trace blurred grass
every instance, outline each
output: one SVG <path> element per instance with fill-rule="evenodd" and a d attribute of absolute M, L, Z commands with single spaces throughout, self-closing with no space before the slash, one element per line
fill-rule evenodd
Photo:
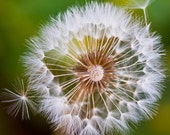
<path fill-rule="evenodd" d="M 56 16 L 57 13 L 65 11 L 68 7 L 77 4 L 82 5 L 86 1 L 91 1 L 89 0 L 61 0 L 63 1 L 55 0 L 0 0 L 0 88 L 7 86 L 10 81 L 22 72 L 22 67 L 18 61 L 20 55 L 24 52 L 25 48 L 26 39 L 36 34 L 41 24 L 45 24 L 49 19 L 49 16 Z M 169 72 L 170 66 L 170 0 L 155 0 L 148 8 L 148 13 L 149 19 L 151 23 L 151 29 L 157 33 L 162 36 L 162 42 L 166 51 L 166 56 L 165 60 L 167 71 L 167 78 L 165 83 L 165 87 L 163 97 L 160 102 L 160 108 L 157 116 L 152 120 L 143 122 L 138 125 L 134 130 L 133 135 L 170 135 L 170 76 L 169 78 L 170 70 Z M 34 122 L 21 122 L 10 117 L 5 114 L 0 104 L 0 135 L 30 135 L 37 134 L 46 135 L 50 134 L 48 127 L 45 122 L 41 123 L 36 122 L 37 118 L 34 118 Z M 119 5 L 123 5 L 128 2 L 125 0 L 104 0 L 107 1 L 111 1 Z"/>

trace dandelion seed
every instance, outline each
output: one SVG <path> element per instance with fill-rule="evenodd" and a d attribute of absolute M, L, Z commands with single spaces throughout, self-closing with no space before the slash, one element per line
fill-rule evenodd
<path fill-rule="evenodd" d="M 12 116 L 16 117 L 21 115 L 21 119 L 23 120 L 26 119 L 30 119 L 30 111 L 34 113 L 35 113 L 37 109 L 36 108 L 36 102 L 33 101 L 35 95 L 33 96 L 30 92 L 30 91 L 29 87 L 25 87 L 24 81 L 21 79 L 17 78 L 12 86 L 12 90 L 6 89 L 1 93 L 1 102 L 5 104 L 4 105 L 8 114 Z"/>
<path fill-rule="evenodd" d="M 31 52 L 25 56 L 23 60 L 26 66 L 29 79 L 35 84 L 34 86 L 43 98 L 41 102 L 42 103 L 40 109 L 45 115 L 49 121 L 53 126 L 54 130 L 61 134 L 72 135 L 89 135 L 106 134 L 110 132 L 115 133 L 125 133 L 130 129 L 129 122 L 136 124 L 143 119 L 151 118 L 155 113 L 157 104 L 156 103 L 161 96 L 161 83 L 164 77 L 161 61 L 162 50 L 160 48 L 160 38 L 149 31 L 149 26 L 141 26 L 140 20 L 134 20 L 131 14 L 125 10 L 114 6 L 108 3 L 104 4 L 95 2 L 87 4 L 83 7 L 78 7 L 72 8 L 62 15 L 58 15 L 57 19 L 52 19 L 50 23 L 42 28 L 40 37 L 31 38 L 30 46 Z"/>
<path fill-rule="evenodd" d="M 141 9 L 143 11 L 144 17 L 145 25 L 148 25 L 148 21 L 147 8 L 154 0 L 137 0 L 139 1 L 133 0 L 129 0 L 125 5 L 126 8 L 131 9 Z"/>
<path fill-rule="evenodd" d="M 145 9 L 155 0 L 139 0 L 137 1 L 133 0 L 129 0 L 127 4 L 126 2 L 127 7 L 135 9 Z"/>

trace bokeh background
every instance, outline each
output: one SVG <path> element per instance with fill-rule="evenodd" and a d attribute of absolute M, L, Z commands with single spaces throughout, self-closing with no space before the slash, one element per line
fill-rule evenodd
<path fill-rule="evenodd" d="M 23 53 L 26 49 L 26 40 L 32 36 L 37 34 L 41 25 L 45 24 L 49 21 L 50 17 L 54 17 L 60 12 L 64 12 L 68 7 L 76 5 L 83 5 L 87 0 L 0 0 L 0 89 L 7 87 L 14 78 L 22 73 L 23 71 L 21 64 L 18 62 L 19 58 Z M 163 47 L 166 53 L 166 57 L 164 58 L 167 78 L 165 79 L 163 97 L 160 101 L 160 106 L 158 114 L 152 120 L 139 123 L 131 134 L 136 135 L 170 135 L 170 78 L 169 74 L 170 64 L 170 0 L 154 0 L 147 8 L 148 19 L 151 24 L 151 30 L 156 32 L 163 37 L 162 38 Z M 32 121 L 21 121 L 16 118 L 12 118 L 6 114 L 4 110 L 4 106 L 0 103 L 0 135 L 51 135 L 51 132 L 48 125 L 44 119 L 40 116 L 32 116 Z M 143 3 L 147 0 L 101 0 L 104 1 L 109 1 L 119 6 L 127 6 L 131 7 L 136 6 L 135 1 Z M 138 10 L 133 9 L 132 11 L 142 17 L 142 9 L 136 9 Z"/>

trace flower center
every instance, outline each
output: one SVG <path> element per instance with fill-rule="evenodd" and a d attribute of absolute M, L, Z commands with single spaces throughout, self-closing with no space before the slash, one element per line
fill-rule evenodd
<path fill-rule="evenodd" d="M 94 65 L 96 66 L 90 66 L 88 70 L 87 71 L 89 74 L 89 76 L 91 80 L 96 82 L 102 80 L 103 76 L 104 76 L 104 72 L 103 68 L 99 65 Z"/>
<path fill-rule="evenodd" d="M 74 70 L 77 74 L 77 76 L 79 79 L 79 88 L 89 92 L 93 92 L 96 90 L 98 90 L 100 92 L 104 91 L 108 86 L 108 85 L 112 83 L 112 81 L 114 78 L 114 61 L 112 57 L 106 56 L 108 55 L 103 53 L 105 52 L 100 51 L 96 52 L 91 52 L 87 54 L 81 56 L 79 60 L 80 61 L 74 69 Z"/>

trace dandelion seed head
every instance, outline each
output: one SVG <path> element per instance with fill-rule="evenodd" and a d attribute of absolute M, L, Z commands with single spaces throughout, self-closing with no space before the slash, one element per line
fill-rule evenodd
<path fill-rule="evenodd" d="M 161 58 L 162 52 L 160 46 L 160 38 L 149 31 L 149 25 L 142 26 L 139 20 L 134 20 L 131 14 L 122 8 L 118 8 L 108 3 L 101 3 L 88 3 L 83 7 L 74 7 L 65 12 L 62 17 L 58 14 L 57 19 L 52 19 L 50 23 L 42 28 L 40 37 L 31 38 L 30 48 L 33 46 L 31 53 L 25 55 L 23 60 L 27 69 L 27 75 L 37 91 L 43 97 L 41 102 L 40 111 L 43 112 L 51 124 L 55 131 L 61 130 L 63 134 L 80 135 L 90 135 L 105 134 L 110 132 L 119 133 L 126 133 L 129 129 L 129 122 L 136 124 L 143 119 L 148 119 L 153 117 L 156 113 L 156 104 L 161 95 L 161 83 L 165 77 L 162 69 Z"/>

